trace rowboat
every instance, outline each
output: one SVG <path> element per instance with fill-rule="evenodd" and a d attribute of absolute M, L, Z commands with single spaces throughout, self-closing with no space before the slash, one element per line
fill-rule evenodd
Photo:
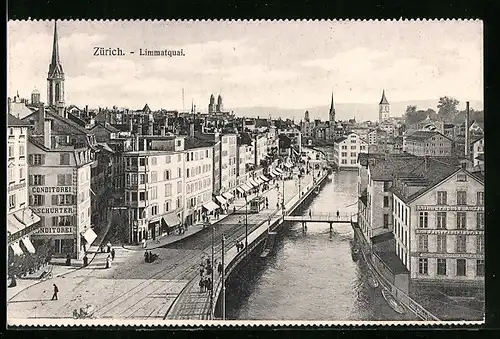
<path fill-rule="evenodd" d="M 405 313 L 405 309 L 404 308 L 392 295 L 388 290 L 384 289 L 382 289 L 382 294 L 384 298 L 391 308 L 396 312 L 400 314 L 404 314 Z"/>
<path fill-rule="evenodd" d="M 373 288 L 377 288 L 379 286 L 379 282 L 378 281 L 374 276 L 370 275 L 368 278 L 368 284 Z"/>

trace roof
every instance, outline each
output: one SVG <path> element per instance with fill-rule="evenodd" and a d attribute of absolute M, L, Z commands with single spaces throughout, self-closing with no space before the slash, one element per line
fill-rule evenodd
<path fill-rule="evenodd" d="M 435 131 L 426 131 L 418 130 L 420 131 L 415 131 L 414 133 L 407 135 L 407 140 L 424 141 L 434 136 L 439 135 L 440 135 L 450 140 L 452 140 L 451 139 L 439 132 Z"/>
<path fill-rule="evenodd" d="M 248 132 L 242 132 L 239 136 L 237 140 L 238 145 L 243 145 L 241 144 L 250 145 L 252 144 L 252 139 Z"/>
<path fill-rule="evenodd" d="M 379 181 L 388 181 L 392 180 L 393 176 L 399 174 L 408 173 L 416 167 L 419 164 L 424 160 L 413 155 L 405 154 L 388 154 L 381 157 L 375 156 L 371 158 L 377 159 L 373 164 L 369 164 L 371 176 L 372 180 Z"/>
<path fill-rule="evenodd" d="M 83 134 L 87 135 L 91 133 L 84 128 L 80 126 L 76 123 L 58 114 L 53 112 L 51 107 L 45 107 L 45 113 L 47 118 L 52 118 L 55 122 L 56 120 L 67 126 L 64 127 L 54 123 L 52 125 L 52 133 L 56 135 L 60 135 Z M 22 121 L 27 121 L 30 117 L 38 119 L 39 109 L 38 110 L 27 116 Z"/>
<path fill-rule="evenodd" d="M 379 104 L 389 104 L 389 103 L 386 98 L 385 94 L 385 90 L 383 90 L 382 96 L 381 100 Z"/>
<path fill-rule="evenodd" d="M 110 124 L 106 122 L 106 123 L 99 122 L 97 123 L 89 129 L 91 130 L 95 129 L 93 128 L 101 127 L 103 128 L 110 133 L 119 133 L 120 131 L 120 130 Z"/>
<path fill-rule="evenodd" d="M 484 161 L 484 154 L 479 154 L 475 159 L 482 161 Z"/>
<path fill-rule="evenodd" d="M 334 140 L 335 143 L 340 143 L 348 139 L 346 138 L 348 137 L 341 137 Z"/>
<path fill-rule="evenodd" d="M 386 156 L 382 153 L 359 153 L 358 156 L 358 160 L 361 166 L 365 166 L 365 168 L 368 164 L 368 160 L 372 158 L 382 159 Z"/>
<path fill-rule="evenodd" d="M 396 275 L 401 274 L 409 273 L 407 269 L 397 255 L 393 252 L 376 252 L 375 254 L 379 257 L 382 262 L 387 266 L 392 273 Z"/>
<path fill-rule="evenodd" d="M 10 114 L 8 114 L 8 124 L 6 124 L 10 127 L 25 126 L 31 126 L 29 125 L 31 124 L 26 121 L 21 120 Z"/>
<path fill-rule="evenodd" d="M 186 137 L 184 142 L 185 148 L 186 150 L 190 149 L 208 147 L 212 147 L 214 143 L 207 140 L 201 140 L 197 138 L 190 137 Z"/>
<path fill-rule="evenodd" d="M 373 244 L 382 243 L 386 241 L 394 239 L 394 234 L 391 232 L 387 232 L 385 233 L 384 233 L 377 235 L 371 237 L 371 241 Z"/>

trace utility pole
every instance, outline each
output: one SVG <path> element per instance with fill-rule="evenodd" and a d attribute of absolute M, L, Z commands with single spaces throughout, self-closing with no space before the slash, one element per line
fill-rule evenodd
<path fill-rule="evenodd" d="M 247 256 L 248 254 L 248 206 L 247 197 L 247 193 L 245 193 L 245 252 Z"/>
<path fill-rule="evenodd" d="M 222 235 L 222 251 L 221 249 L 222 255 L 221 259 L 222 261 L 222 276 L 221 274 L 222 282 L 222 308 L 221 306 L 222 312 L 222 320 L 225 320 L 225 288 L 226 290 L 225 281 L 225 268 L 224 264 L 225 250 L 225 237 L 226 236 Z"/>
<path fill-rule="evenodd" d="M 283 173 L 282 175 L 282 212 L 283 218 L 285 215 L 285 179 Z"/>
<path fill-rule="evenodd" d="M 214 280 L 214 227 L 215 229 L 214 224 L 212 224 L 212 228 L 211 247 L 211 269 L 212 267 L 211 273 L 211 277 L 212 287 L 210 293 L 210 298 L 211 316 L 212 321 L 214 317 L 214 299 L 213 301 L 214 295 L 214 285 L 215 287 Z"/>

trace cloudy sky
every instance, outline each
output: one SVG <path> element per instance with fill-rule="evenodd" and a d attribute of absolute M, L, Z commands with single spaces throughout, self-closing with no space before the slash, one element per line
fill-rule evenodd
<path fill-rule="evenodd" d="M 210 94 L 223 94 L 225 108 L 258 106 L 305 109 L 329 103 L 332 90 L 337 103 L 378 103 L 383 87 L 390 101 L 436 99 L 444 95 L 453 96 L 460 100 L 483 100 L 483 62 L 482 23 L 478 22 L 310 22 L 95 22 L 59 21 L 58 25 L 60 56 L 66 78 L 66 102 L 79 105 L 140 108 L 147 102 L 151 108 L 182 109 L 182 88 L 185 92 L 185 107 L 190 108 L 192 99 L 201 111 L 206 111 Z M 42 100 L 46 101 L 46 80 L 52 45 L 53 22 L 9 21 L 8 26 L 8 96 L 14 96 L 17 90 L 22 97 L 28 97 L 35 87 L 42 93 Z M 139 48 L 184 50 L 185 57 L 140 57 Z M 121 57 L 93 56 L 93 46 L 120 48 L 127 54 Z"/>

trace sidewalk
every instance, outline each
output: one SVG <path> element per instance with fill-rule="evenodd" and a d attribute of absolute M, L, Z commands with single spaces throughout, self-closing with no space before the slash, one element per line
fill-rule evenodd
<path fill-rule="evenodd" d="M 83 260 L 71 259 L 72 265 L 70 266 L 62 265 L 67 260 L 63 258 L 55 258 L 51 260 L 52 265 L 52 278 L 61 277 L 80 269 L 83 268 Z M 41 279 L 34 280 L 28 279 L 22 279 L 18 278 L 16 281 L 17 285 L 14 287 L 7 288 L 7 300 L 10 300 L 26 289 L 45 281 Z M 105 231 L 98 235 L 94 241 L 94 245 L 90 246 L 87 252 L 89 254 L 89 262 L 88 267 L 93 262 L 98 252 L 98 249 L 108 233 L 112 223 L 110 215 L 108 213 L 108 222 L 106 226 Z"/>

